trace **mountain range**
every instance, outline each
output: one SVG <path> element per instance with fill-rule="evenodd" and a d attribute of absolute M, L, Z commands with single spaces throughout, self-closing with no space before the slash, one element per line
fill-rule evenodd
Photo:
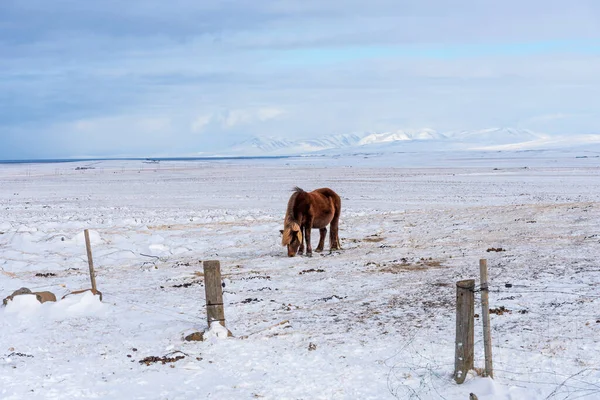
<path fill-rule="evenodd" d="M 347 154 L 357 152 L 400 152 L 407 151 L 412 152 L 456 150 L 460 151 L 479 150 L 497 151 L 504 150 L 521 150 L 550 149 L 591 145 L 600 150 L 600 135 L 576 135 L 560 136 L 537 133 L 527 129 L 507 128 L 492 128 L 480 130 L 439 132 L 431 129 L 409 130 L 400 130 L 388 132 L 374 132 L 339 134 L 320 138 L 295 140 L 273 137 L 253 137 L 226 150 L 227 155 L 297 155 L 320 154 Z"/>

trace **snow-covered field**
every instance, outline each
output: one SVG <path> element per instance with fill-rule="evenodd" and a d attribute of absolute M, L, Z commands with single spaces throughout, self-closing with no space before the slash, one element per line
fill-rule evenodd
<path fill-rule="evenodd" d="M 266 160 L 174 162 L 109 161 L 84 163 L 0 165 L 0 296 L 4 298 L 20 287 L 54 292 L 59 302 L 39 304 L 29 296 L 17 297 L 0 310 L 0 399 L 49 398 L 156 399 L 467 399 L 471 391 L 481 399 L 600 399 L 600 158 L 556 151 L 549 153 L 453 153 L 364 155 Z M 491 277 L 490 308 L 507 310 L 491 316 L 495 380 L 471 372 L 463 386 L 453 382 L 456 280 L 479 277 L 478 259 L 487 258 Z M 343 205 L 340 229 L 343 251 L 288 258 L 278 236 L 291 188 L 297 185 L 307 190 L 327 186 L 341 194 Z M 184 342 L 185 335 L 206 328 L 201 260 L 221 260 L 227 325 L 235 337 L 197 342 Z M 71 291 L 90 288 L 83 230 L 90 229 L 99 290 L 104 294 L 103 303 L 89 293 L 60 298 Z M 484 367 L 480 317 L 476 319 L 476 368 Z M 149 356 L 184 357 L 172 363 L 139 363 Z"/>

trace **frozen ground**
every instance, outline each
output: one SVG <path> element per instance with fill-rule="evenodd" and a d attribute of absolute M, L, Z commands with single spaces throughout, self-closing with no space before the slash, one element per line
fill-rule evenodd
<path fill-rule="evenodd" d="M 21 287 L 54 292 L 59 298 L 68 292 L 89 287 L 83 230 L 90 228 L 99 289 L 105 294 L 102 303 L 88 293 L 41 305 L 24 296 L 0 308 L 0 399 L 46 398 L 153 399 L 466 399 L 471 391 L 481 399 L 600 399 L 600 262 L 600 158 L 557 152 L 495 153 L 326 157 L 273 160 L 144 163 L 137 161 L 0 166 L 0 297 L 4 297 Z M 492 316 L 495 379 L 483 378 L 472 372 L 462 386 L 453 382 L 455 281 L 478 277 L 478 259 L 487 257 L 491 280 L 490 307 L 509 310 Z M 308 190 L 329 185 L 343 197 L 340 234 L 344 251 L 288 259 L 278 236 L 290 190 L 295 184 Z M 184 343 L 185 334 L 206 328 L 201 260 L 220 259 L 225 286 L 225 314 L 234 338 Z M 479 318 L 476 322 L 476 367 L 483 367 L 483 346 Z M 138 361 L 150 356 L 185 357 L 173 363 L 144 365 Z"/>

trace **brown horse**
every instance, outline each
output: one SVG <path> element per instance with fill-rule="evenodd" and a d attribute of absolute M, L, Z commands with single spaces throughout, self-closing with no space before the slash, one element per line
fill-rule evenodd
<path fill-rule="evenodd" d="M 306 242 L 306 256 L 312 256 L 311 235 L 311 229 L 320 229 L 320 241 L 315 251 L 319 252 L 323 250 L 325 238 L 327 231 L 326 225 L 330 225 L 330 233 L 329 240 L 331 250 L 341 250 L 338 232 L 338 226 L 341 209 L 341 199 L 334 191 L 328 188 L 317 189 L 311 192 L 307 192 L 295 186 L 293 193 L 288 202 L 287 210 L 284 222 L 284 228 L 281 232 L 283 236 L 282 245 L 287 246 L 288 256 L 293 257 L 297 253 L 301 255 L 304 251 L 304 242 Z"/>

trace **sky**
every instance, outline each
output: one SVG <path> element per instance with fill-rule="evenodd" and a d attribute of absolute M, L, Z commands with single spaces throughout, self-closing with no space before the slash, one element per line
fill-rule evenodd
<path fill-rule="evenodd" d="M 258 0 L 130 0 L 126 1 L 32 0 L 0 0 L 0 159 L 17 159 L 104 156 L 184 156 L 208 154 L 259 135 L 295 139 L 341 134 L 429 128 L 442 132 L 497 127 L 516 127 L 557 135 L 600 133 L 600 4 L 594 0 L 465 1 L 337 0 Z"/>

